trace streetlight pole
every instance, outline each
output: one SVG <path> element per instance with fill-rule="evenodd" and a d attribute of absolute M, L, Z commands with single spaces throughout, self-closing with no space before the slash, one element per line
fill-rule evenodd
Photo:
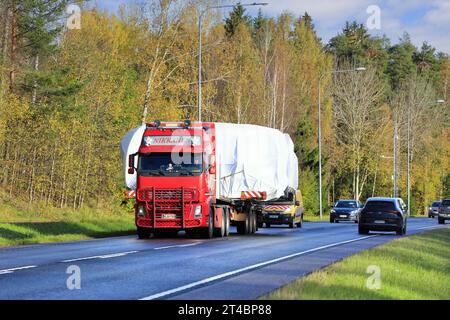
<path fill-rule="evenodd" d="M 334 70 L 330 72 L 319 75 L 318 84 L 318 149 L 319 171 L 319 203 L 320 219 L 323 220 L 323 211 L 322 190 L 322 168 L 321 133 L 321 83 L 325 75 L 329 74 L 333 74 L 353 72 L 361 72 L 367 69 L 363 67 L 358 67 L 358 68 L 347 70 Z"/>
<path fill-rule="evenodd" d="M 233 8 L 237 6 L 236 4 L 229 4 L 229 5 L 207 6 L 200 14 L 198 20 L 198 45 L 199 43 L 198 54 L 198 117 L 200 123 L 202 120 L 202 26 L 203 18 L 206 12 L 213 9 L 229 8 Z M 250 3 L 248 4 L 237 4 L 243 7 L 250 6 L 264 6 L 269 4 L 267 3 Z"/>

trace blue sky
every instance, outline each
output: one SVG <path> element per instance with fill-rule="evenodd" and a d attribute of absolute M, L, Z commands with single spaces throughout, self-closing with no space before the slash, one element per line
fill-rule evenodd
<path fill-rule="evenodd" d="M 423 41 L 427 41 L 439 50 L 450 54 L 450 0 L 319 0 L 263 0 L 270 4 L 262 8 L 263 13 L 269 16 L 276 16 L 285 11 L 289 11 L 297 15 L 303 14 L 306 10 L 313 17 L 318 35 L 326 42 L 341 30 L 347 20 L 356 20 L 361 23 L 365 23 L 370 16 L 366 11 L 371 4 L 380 7 L 380 29 L 369 30 L 372 35 L 387 35 L 395 44 L 405 31 L 409 33 L 414 44 L 420 47 Z M 133 2 L 136 0 L 95 0 L 99 7 L 110 12 L 116 12 L 119 5 Z M 212 1 L 212 3 L 238 3 L 234 0 L 226 1 Z M 249 13 L 255 15 L 258 10 L 252 8 Z M 241 3 L 254 2 L 254 0 L 245 1 Z"/>

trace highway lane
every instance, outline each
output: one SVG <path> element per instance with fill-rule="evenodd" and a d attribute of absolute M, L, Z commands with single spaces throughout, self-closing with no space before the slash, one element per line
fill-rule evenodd
<path fill-rule="evenodd" d="M 233 233 L 229 238 L 208 240 L 183 238 L 139 240 L 132 236 L 53 244 L 38 245 L 0 249 L 0 299 L 254 299 L 277 288 L 298 277 L 360 251 L 397 238 L 394 234 L 373 234 L 366 236 L 357 235 L 357 225 L 352 223 L 305 223 L 302 229 L 291 229 L 280 227 L 262 229 L 254 236 L 242 236 Z M 409 219 L 408 235 L 439 227 L 436 219 Z M 68 290 L 66 283 L 69 276 L 66 269 L 71 266 L 78 266 L 81 272 L 81 290 Z"/>

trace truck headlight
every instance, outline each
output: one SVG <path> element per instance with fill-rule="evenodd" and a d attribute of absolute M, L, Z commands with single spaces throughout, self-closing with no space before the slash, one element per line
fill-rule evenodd
<path fill-rule="evenodd" d="M 145 215 L 145 209 L 144 205 L 139 205 L 138 208 L 138 213 L 137 213 L 139 217 L 144 217 Z"/>
<path fill-rule="evenodd" d="M 195 209 L 194 216 L 194 218 L 200 218 L 202 214 L 202 207 L 199 205 L 197 205 Z"/>
<path fill-rule="evenodd" d="M 288 213 L 291 212 L 291 208 L 286 208 L 288 209 L 285 209 L 284 213 Z"/>

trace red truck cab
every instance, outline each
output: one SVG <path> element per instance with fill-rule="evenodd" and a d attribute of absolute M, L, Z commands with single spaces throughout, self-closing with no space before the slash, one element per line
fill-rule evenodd
<path fill-rule="evenodd" d="M 138 153 L 129 156 L 129 173 L 137 172 L 136 204 L 135 219 L 139 238 L 148 238 L 150 234 L 175 233 L 183 229 L 188 233 L 199 233 L 208 238 L 212 236 L 214 224 L 212 210 L 222 211 L 214 207 L 216 182 L 214 123 L 193 123 L 189 121 L 169 123 L 161 123 L 157 120 L 155 123 L 147 124 Z M 216 223 L 221 223 L 220 213 Z"/>

